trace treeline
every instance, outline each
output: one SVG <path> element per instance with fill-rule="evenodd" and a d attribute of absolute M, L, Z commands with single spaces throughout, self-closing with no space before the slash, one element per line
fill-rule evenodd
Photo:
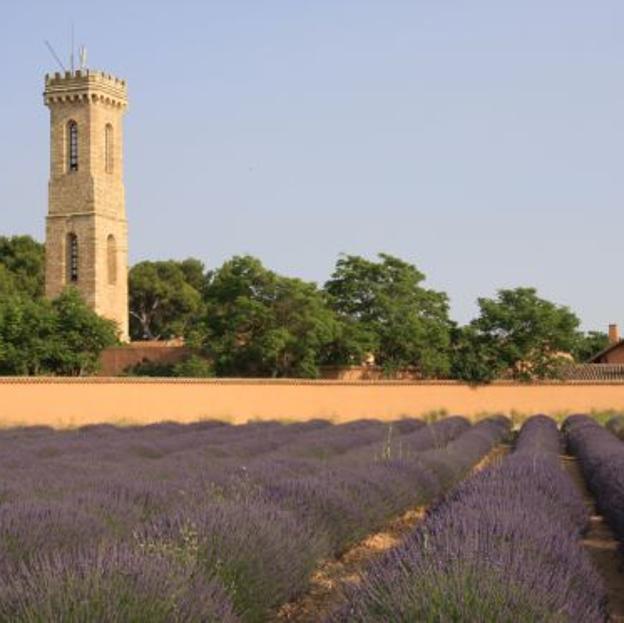
<path fill-rule="evenodd" d="M 363 360 L 374 361 L 389 376 L 408 367 L 424 378 L 454 378 L 481 383 L 503 376 L 515 379 L 557 378 L 563 365 L 573 360 L 582 361 L 606 345 L 607 337 L 604 333 L 579 331 L 580 320 L 570 309 L 540 298 L 534 288 L 501 289 L 494 299 L 479 298 L 479 316 L 464 327 L 450 320 L 448 294 L 425 287 L 425 275 L 414 266 L 392 255 L 379 254 L 375 261 L 352 255 L 340 256 L 329 280 L 323 286 L 275 273 L 251 256 L 235 256 L 216 269 L 207 271 L 200 260 L 141 262 L 129 270 L 131 339 L 140 340 L 183 338 L 198 354 L 172 368 L 145 366 L 136 372 L 194 376 L 281 377 L 318 377 L 323 365 L 359 365 Z M 45 365 L 18 365 L 5 354 L 7 344 L 18 350 L 25 335 L 9 327 L 16 322 L 6 309 L 24 309 L 22 323 L 31 322 L 35 308 L 53 310 L 69 299 L 82 318 L 81 331 L 95 336 L 89 350 L 96 361 L 100 350 L 111 343 L 111 325 L 86 309 L 74 292 L 68 292 L 52 304 L 43 300 L 43 247 L 28 237 L 0 238 L 0 373 L 90 373 L 93 366 L 58 367 L 55 358 L 44 357 Z M 63 324 L 52 314 L 49 334 L 36 321 L 33 331 L 41 344 L 55 343 L 48 335 L 67 335 L 67 316 Z"/>
<path fill-rule="evenodd" d="M 579 332 L 579 320 L 571 310 L 540 298 L 532 287 L 500 290 L 495 299 L 478 299 L 480 313 L 469 325 L 459 326 L 450 319 L 448 295 L 424 286 L 425 277 L 416 267 L 396 257 L 381 253 L 375 262 L 358 256 L 340 256 L 331 277 L 322 288 L 295 278 L 281 276 L 263 266 L 259 260 L 250 256 L 234 257 L 214 271 L 206 271 L 199 260 L 142 262 L 130 270 L 131 331 L 133 339 L 163 339 L 181 336 L 212 362 L 217 376 L 282 377 L 316 377 L 322 365 L 358 365 L 370 357 L 390 376 L 400 369 L 413 368 L 422 378 L 453 378 L 482 383 L 503 376 L 522 380 L 557 377 L 563 365 L 586 359 L 606 345 L 606 334 Z"/>

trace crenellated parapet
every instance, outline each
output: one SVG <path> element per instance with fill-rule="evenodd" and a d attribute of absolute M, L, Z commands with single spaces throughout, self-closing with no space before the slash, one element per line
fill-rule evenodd
<path fill-rule="evenodd" d="M 44 101 L 47 106 L 57 103 L 85 102 L 100 103 L 119 108 L 127 108 L 127 90 L 126 81 L 104 72 L 84 69 L 73 71 L 67 71 L 63 73 L 46 74 L 45 79 Z"/>

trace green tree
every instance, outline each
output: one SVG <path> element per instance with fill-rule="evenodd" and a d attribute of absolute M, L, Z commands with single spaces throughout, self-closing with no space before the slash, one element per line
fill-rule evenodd
<path fill-rule="evenodd" d="M 341 317 L 336 314 L 336 329 L 334 339 L 324 347 L 322 357 L 322 364 L 339 366 L 350 365 L 359 366 L 371 354 L 375 353 L 378 348 L 378 337 L 368 325 L 348 317 Z M 330 301 L 327 295 L 325 300 Z M 331 302 L 327 305 L 331 307 Z"/>
<path fill-rule="evenodd" d="M 74 376 L 94 373 L 97 369 L 101 350 L 117 342 L 117 328 L 114 322 L 101 318 L 88 307 L 75 289 L 68 289 L 52 302 L 43 299 L 34 300 L 22 295 L 13 295 L 0 299 L 0 374 L 11 375 L 41 375 L 45 374 Z"/>
<path fill-rule="evenodd" d="M 214 368 L 209 360 L 196 354 L 192 354 L 180 361 L 175 363 L 164 363 L 145 361 L 133 366 L 124 373 L 128 376 L 165 377 L 200 378 L 205 378 L 214 377 Z"/>
<path fill-rule="evenodd" d="M 205 267 L 202 261 L 195 258 L 188 258 L 178 263 L 184 276 L 185 282 L 194 288 L 199 292 L 203 291 L 205 287 L 207 279 Z"/>
<path fill-rule="evenodd" d="M 338 342 L 331 353 L 350 359 L 361 356 L 363 352 L 373 352 L 377 361 L 389 375 L 398 369 L 414 365 L 423 377 L 444 376 L 450 371 L 450 332 L 452 324 L 448 316 L 448 298 L 444 293 L 424 288 L 422 283 L 426 277 L 416 267 L 398 258 L 385 254 L 379 254 L 377 262 L 350 255 L 339 257 L 332 277 L 325 285 L 329 303 L 346 329 L 338 336 Z M 348 341 L 340 343 L 346 335 Z"/>
<path fill-rule="evenodd" d="M 50 373 L 51 355 L 54 349 L 53 342 L 55 341 L 56 329 L 55 317 L 50 302 L 43 300 L 35 300 L 19 295 L 12 294 L 7 296 L 0 297 L 0 375 L 21 375 L 25 376 Z"/>
<path fill-rule="evenodd" d="M 17 289 L 14 276 L 5 265 L 0 263 L 0 297 L 4 298 L 12 295 L 17 294 Z"/>
<path fill-rule="evenodd" d="M 214 377 L 215 374 L 213 364 L 206 359 L 195 354 L 193 354 L 179 362 L 175 363 L 172 368 L 173 376 L 185 378 L 205 378 Z"/>
<path fill-rule="evenodd" d="M 76 288 L 67 288 L 60 296 L 53 300 L 51 304 L 55 321 L 55 334 L 52 343 L 53 347 L 50 359 L 50 366 L 55 374 L 66 376 L 81 376 L 91 374 L 97 371 L 102 350 L 118 342 L 118 328 L 115 322 L 101 317 L 91 310 L 84 301 Z"/>
<path fill-rule="evenodd" d="M 452 351 L 451 378 L 467 381 L 472 384 L 481 384 L 490 382 L 503 372 L 505 366 L 501 362 L 495 344 L 485 336 L 478 332 L 474 326 L 455 327 L 452 332 Z"/>
<path fill-rule="evenodd" d="M 39 298 L 43 295 L 44 287 L 44 246 L 29 236 L 20 236 L 8 237 L 0 236 L 0 295 L 15 294 L 23 294 L 32 298 Z"/>
<path fill-rule="evenodd" d="M 538 297 L 535 288 L 499 289 L 496 299 L 478 298 L 480 315 L 464 329 L 455 344 L 454 362 L 453 369 L 457 377 L 478 383 L 502 376 L 509 376 L 517 380 L 530 380 L 536 378 L 558 378 L 562 366 L 569 361 L 569 354 L 573 352 L 577 341 L 578 318 L 567 308 Z"/>
<path fill-rule="evenodd" d="M 132 339 L 146 339 L 150 340 L 165 339 L 183 335 L 188 332 L 190 323 L 195 319 L 201 307 L 201 290 L 203 286 L 204 274 L 203 264 L 197 260 L 188 259 L 181 262 L 172 260 L 155 262 L 145 261 L 133 266 L 129 273 L 130 332 Z"/>
<path fill-rule="evenodd" d="M 192 342 L 199 345 L 207 356 L 214 362 L 216 373 L 220 376 L 293 377 L 316 377 L 319 373 L 319 365 L 323 350 L 335 337 L 337 327 L 334 315 L 327 307 L 322 294 L 314 284 L 278 275 L 264 267 L 259 260 L 249 256 L 238 256 L 226 262 L 210 276 L 205 289 L 205 313 Z"/>
<path fill-rule="evenodd" d="M 575 360 L 579 363 L 584 363 L 604 349 L 609 345 L 609 338 L 607 333 L 598 331 L 590 331 L 586 333 L 579 332 L 577 338 L 577 342 L 573 351 Z"/>

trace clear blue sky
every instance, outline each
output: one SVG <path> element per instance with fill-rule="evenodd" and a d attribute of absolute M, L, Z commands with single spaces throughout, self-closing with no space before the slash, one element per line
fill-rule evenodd
<path fill-rule="evenodd" d="M 1 234 L 27 233 L 43 240 L 48 170 L 48 115 L 41 98 L 44 72 L 57 69 L 42 42 L 48 38 L 66 58 L 72 18 L 78 43 L 88 44 L 90 66 L 128 79 L 132 103 L 126 121 L 126 184 L 132 261 L 197 256 L 212 268 L 234 254 L 251 253 L 279 272 L 323 283 L 341 251 L 369 256 L 384 250 L 415 263 L 427 276 L 427 285 L 449 292 L 453 317 L 463 323 L 475 313 L 477 296 L 492 296 L 498 288 L 532 284 L 546 297 L 574 308 L 586 328 L 604 329 L 609 321 L 624 323 L 623 251 L 624 201 L 624 3 L 620 0 L 375 0 L 126 1 L 2 0 L 0 7 L 0 65 L 2 69 L 0 176 Z"/>

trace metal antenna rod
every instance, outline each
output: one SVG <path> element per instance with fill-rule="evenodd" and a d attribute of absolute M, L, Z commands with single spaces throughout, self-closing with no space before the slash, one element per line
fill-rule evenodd
<path fill-rule="evenodd" d="M 73 74 L 74 70 L 74 50 L 75 46 L 74 39 L 74 23 L 72 20 L 71 25 L 71 46 L 70 61 L 71 71 Z"/>
<path fill-rule="evenodd" d="M 79 50 L 79 65 L 81 70 L 86 70 L 87 68 L 87 50 L 85 45 L 82 45 Z"/>
<path fill-rule="evenodd" d="M 48 49 L 51 54 L 56 61 L 65 73 L 66 69 L 51 44 L 46 40 L 44 42 Z"/>

